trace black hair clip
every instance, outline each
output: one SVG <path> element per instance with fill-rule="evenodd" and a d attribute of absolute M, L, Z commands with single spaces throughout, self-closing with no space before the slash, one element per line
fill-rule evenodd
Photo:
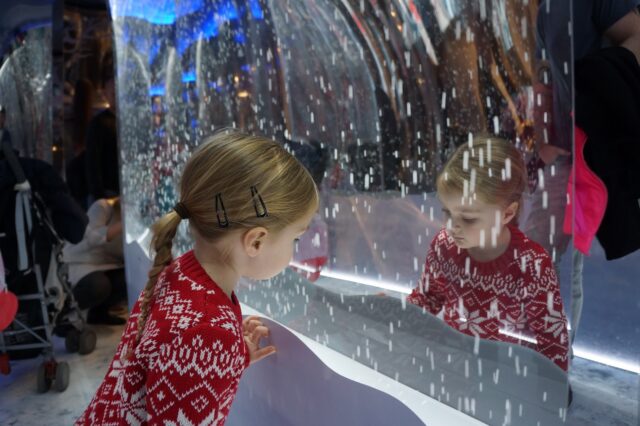
<path fill-rule="evenodd" d="M 219 226 L 222 228 L 226 228 L 230 225 L 229 224 L 227 213 L 222 200 L 222 195 L 223 194 L 219 193 L 215 196 L 216 212 L 217 218 Z M 221 220 L 220 213 L 222 211 L 225 220 Z"/>
<path fill-rule="evenodd" d="M 256 216 L 259 218 L 268 216 L 268 212 L 265 204 L 262 198 L 258 192 L 256 186 L 251 186 L 251 193 L 254 204 L 254 208 L 256 212 Z M 258 203 L 260 205 L 260 209 L 259 207 Z"/>

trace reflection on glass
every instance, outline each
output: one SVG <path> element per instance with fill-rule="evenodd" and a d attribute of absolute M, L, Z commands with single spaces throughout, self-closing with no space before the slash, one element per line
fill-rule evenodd
<path fill-rule="evenodd" d="M 553 246 L 524 259 L 526 273 L 504 286 L 502 296 L 488 296 L 485 304 L 452 297 L 444 316 L 462 334 L 405 298 L 414 290 L 434 290 L 420 280 L 424 256 L 430 247 L 447 242 L 455 254 L 440 213 L 443 206 L 436 194 L 438 172 L 459 146 L 470 147 L 483 133 L 509 142 L 528 167 L 521 222 L 526 236 L 541 244 L 558 236 L 557 219 L 541 207 L 534 218 L 549 224 L 547 235 L 527 233 L 533 193 L 553 208 L 567 188 L 546 188 L 536 166 L 536 134 L 544 115 L 536 101 L 536 19 L 539 2 L 512 0 L 389 2 L 360 1 L 189 1 L 111 0 L 118 67 L 118 97 L 123 190 L 128 244 L 146 239 L 149 225 L 174 205 L 177 195 L 173 189 L 188 154 L 212 131 L 229 125 L 279 140 L 307 166 L 320 189 L 321 206 L 307 234 L 301 236 L 291 269 L 267 282 L 244 282 L 238 290 L 240 300 L 288 326 L 368 366 L 487 423 L 529 425 L 563 423 L 567 405 L 566 329 L 553 268 Z M 472 317 L 476 303 L 492 333 L 473 333 L 481 315 Z M 470 259 L 461 270 L 471 288 L 476 261 Z M 184 232 L 177 236 L 177 252 L 190 249 Z M 538 287 L 526 285 L 539 271 L 543 274 Z M 569 53 L 568 33 L 557 44 Z M 463 260 L 453 255 L 442 268 Z M 513 228 L 513 241 L 527 240 Z M 460 215 L 449 205 L 453 224 Z M 491 249 L 490 224 L 484 242 Z M 554 321 L 544 324 L 545 312 Z M 530 240 L 523 251 L 535 246 Z"/>
<path fill-rule="evenodd" d="M 568 367 L 568 341 L 567 326 L 557 277 L 549 255 L 540 245 L 528 239 L 516 226 L 526 182 L 526 171 L 520 152 L 510 143 L 501 139 L 476 138 L 455 151 L 437 180 L 438 193 L 446 221 L 446 229 L 441 230 L 432 241 L 419 285 L 407 299 L 436 315 L 443 309 L 446 323 L 463 333 L 485 339 L 518 343 L 532 348 L 545 355 L 565 371 Z"/>
<path fill-rule="evenodd" d="M 51 161 L 52 130 L 51 122 L 52 89 L 51 80 L 52 60 L 51 21 L 26 23 L 22 28 L 12 29 L 13 39 L 4 41 L 0 54 L 4 54 L 4 58 L 0 57 L 0 104 L 6 109 L 6 121 L 3 129 L 10 131 L 12 146 L 24 156 Z M 17 14 L 16 10 L 10 11 Z"/>

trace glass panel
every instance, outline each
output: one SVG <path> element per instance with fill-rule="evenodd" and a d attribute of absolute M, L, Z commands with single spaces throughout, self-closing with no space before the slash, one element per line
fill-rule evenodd
<path fill-rule="evenodd" d="M 571 252 L 562 233 L 569 156 L 539 172 L 536 146 L 557 139 L 571 146 L 571 56 L 568 7 L 526 0 L 336 1 L 111 1 L 118 67 L 118 106 L 127 243 L 147 243 L 151 223 L 174 205 L 181 168 L 191 151 L 212 131 L 229 125 L 280 140 L 316 175 L 323 202 L 309 233 L 301 239 L 291 268 L 268 282 L 242 282 L 238 294 L 242 302 L 347 356 L 489 424 L 560 424 L 566 416 L 568 384 L 566 372 L 531 347 L 526 338 L 502 334 L 501 342 L 480 339 L 454 329 L 424 309 L 407 302 L 406 297 L 418 284 L 429 245 L 446 224 L 436 192 L 436 176 L 455 149 L 485 134 L 512 142 L 530 168 L 520 223 L 522 230 L 545 248 L 558 269 L 564 294 L 569 288 Z M 562 23 L 551 50 L 546 47 L 538 27 L 552 15 Z M 184 228 L 178 236 L 177 253 L 189 250 L 189 239 Z M 543 90 L 554 77 L 562 92 L 550 99 Z"/>
<path fill-rule="evenodd" d="M 1 34 L 5 37 L 0 54 L 3 58 L 0 64 L 0 103 L 6 110 L 6 122 L 5 129 L 9 131 L 13 147 L 20 151 L 22 155 L 51 162 L 52 130 L 51 124 L 52 88 L 51 72 L 52 68 L 51 5 L 32 8 L 29 14 L 24 14 L 14 9 L 7 10 L 6 22 L 15 22 L 17 26 Z"/>

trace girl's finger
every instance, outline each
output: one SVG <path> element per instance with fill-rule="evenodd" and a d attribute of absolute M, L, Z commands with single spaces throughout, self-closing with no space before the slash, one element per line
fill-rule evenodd
<path fill-rule="evenodd" d="M 257 326 L 261 326 L 263 324 L 258 320 L 252 320 L 251 322 L 247 323 L 245 327 L 244 326 L 245 332 L 251 333 Z"/>
<path fill-rule="evenodd" d="M 269 333 L 269 329 L 267 327 L 263 326 L 257 326 L 252 332 L 250 338 L 251 341 L 257 344 L 261 338 L 266 337 L 268 337 Z"/>
<path fill-rule="evenodd" d="M 256 362 L 274 353 L 276 353 L 276 349 L 275 346 L 271 345 L 257 350 L 252 354 L 252 361 L 250 362 Z"/>

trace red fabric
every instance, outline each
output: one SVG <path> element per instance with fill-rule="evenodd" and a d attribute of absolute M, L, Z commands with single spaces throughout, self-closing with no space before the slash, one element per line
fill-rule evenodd
<path fill-rule="evenodd" d="M 12 292 L 0 290 L 0 331 L 4 330 L 10 325 L 14 318 L 17 312 L 18 308 L 18 301 L 16 296 Z"/>
<path fill-rule="evenodd" d="M 565 371 L 568 367 L 568 343 L 567 322 L 564 312 L 557 279 L 551 259 L 543 247 L 528 239 L 518 228 L 510 226 L 511 242 L 506 251 L 492 262 L 480 262 L 473 260 L 465 249 L 459 249 L 452 238 L 443 230 L 434 238 L 428 251 L 423 274 L 418 286 L 408 298 L 410 302 L 420 306 L 436 315 L 444 308 L 444 322 L 461 332 L 484 339 L 515 343 L 530 347 L 549 358 Z"/>
<path fill-rule="evenodd" d="M 607 204 L 608 196 L 607 188 L 602 181 L 588 166 L 584 157 L 584 147 L 587 141 L 587 136 L 582 129 L 575 126 L 575 162 L 567 186 L 568 201 L 566 206 L 563 229 L 566 234 L 572 234 L 572 217 L 573 223 L 574 247 L 588 256 L 593 241 L 604 216 Z M 574 182 L 575 175 L 575 195 L 573 194 Z"/>
<path fill-rule="evenodd" d="M 193 252 L 188 252 L 167 266 L 158 279 L 154 293 L 154 299 L 143 335 L 131 358 L 126 356 L 132 346 L 137 328 L 140 299 L 135 305 L 114 358 L 104 379 L 87 409 L 77 421 L 75 425 L 127 425 L 132 424 L 161 425 L 223 425 L 235 396 L 241 375 L 249 363 L 249 355 L 243 339 L 241 309 L 234 294 L 232 301 L 208 276 L 196 259 Z"/>
<path fill-rule="evenodd" d="M 311 282 L 315 282 L 320 276 L 322 269 L 327 262 L 329 258 L 323 256 L 309 259 L 299 262 L 305 268 L 298 268 L 292 265 L 292 269 L 306 279 Z"/>

